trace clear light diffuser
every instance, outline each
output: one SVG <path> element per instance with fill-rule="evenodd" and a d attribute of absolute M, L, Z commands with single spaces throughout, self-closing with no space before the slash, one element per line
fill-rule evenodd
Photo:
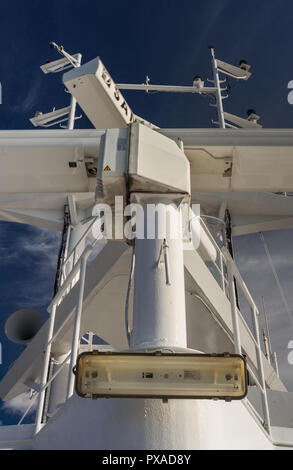
<path fill-rule="evenodd" d="M 156 353 L 152 354 L 103 352 L 94 351 L 83 353 L 78 357 L 75 370 L 76 378 L 76 391 L 79 396 L 87 398 L 110 397 L 171 398 L 214 398 L 230 400 L 244 398 L 247 392 L 247 381 L 246 364 L 244 358 L 239 355 L 170 354 Z"/>

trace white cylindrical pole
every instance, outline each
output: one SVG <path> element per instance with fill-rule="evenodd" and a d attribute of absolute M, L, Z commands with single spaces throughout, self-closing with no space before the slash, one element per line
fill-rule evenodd
<path fill-rule="evenodd" d="M 218 116 L 219 127 L 221 128 L 225 128 L 225 123 L 223 107 L 222 103 L 222 99 L 220 83 L 217 64 L 215 56 L 214 48 L 211 47 L 212 61 L 212 67 L 213 73 L 214 85 L 216 89 L 216 102 L 217 106 Z"/>
<path fill-rule="evenodd" d="M 73 130 L 74 128 L 75 115 L 76 107 L 77 102 L 74 96 L 71 96 L 70 107 L 70 112 L 69 114 L 67 127 L 69 130 Z"/>
<path fill-rule="evenodd" d="M 133 322 L 133 332 L 131 338 L 131 348 L 170 347 L 186 347 L 186 325 L 183 250 L 183 243 L 177 229 L 180 225 L 180 209 L 162 198 L 143 201 L 143 213 L 137 213 L 137 224 L 144 224 L 145 238 L 149 230 L 154 227 L 154 213 L 153 208 L 160 204 L 160 210 L 157 220 L 166 217 L 166 233 L 159 234 L 154 232 L 154 239 L 136 239 L 135 246 L 134 297 Z M 153 207 L 149 210 L 151 203 Z"/>
<path fill-rule="evenodd" d="M 71 97 L 70 107 L 70 111 L 68 119 L 67 127 L 69 130 L 73 130 L 74 128 L 75 115 L 76 107 L 77 102 L 73 95 Z M 77 63 L 75 67 L 79 67 L 81 63 L 81 60 L 82 56 L 79 52 L 79 54 L 77 54 Z"/>
<path fill-rule="evenodd" d="M 163 207 L 159 214 L 168 213 L 167 229 L 165 235 L 156 234 L 154 238 L 135 239 L 135 248 L 134 293 L 133 328 L 130 341 L 130 349 L 144 351 L 156 349 L 175 350 L 177 348 L 186 349 L 186 323 L 183 248 L 182 240 L 178 237 L 173 239 L 171 235 L 173 222 L 175 236 L 176 227 L 180 220 L 180 210 L 175 205 L 168 207 L 170 203 L 163 195 L 157 199 L 149 200 L 140 194 L 136 202 L 141 203 L 144 209 L 143 213 L 137 212 L 136 225 L 143 223 L 145 236 L 153 224 L 153 214 L 147 214 L 147 203 L 161 203 Z M 111 399 L 108 407 L 108 402 L 103 406 L 107 407 L 102 419 L 106 431 L 100 448 L 139 449 L 172 449 L 193 448 L 195 439 L 199 432 L 198 420 L 193 418 L 198 404 L 193 400 L 168 400 L 168 404 L 159 399 Z M 121 420 L 121 410 L 126 418 Z"/>

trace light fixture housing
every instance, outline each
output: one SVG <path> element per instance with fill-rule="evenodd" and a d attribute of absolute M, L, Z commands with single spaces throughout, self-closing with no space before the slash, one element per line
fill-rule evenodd
<path fill-rule="evenodd" d="M 246 362 L 241 355 L 227 354 L 190 354 L 157 352 L 151 353 L 142 353 L 99 351 L 83 352 L 79 355 L 74 372 L 76 376 L 75 385 L 76 394 L 84 398 L 148 398 L 175 399 L 179 398 L 210 399 L 223 399 L 228 401 L 238 399 L 243 399 L 247 393 L 247 377 Z"/>
<path fill-rule="evenodd" d="M 218 59 L 216 59 L 217 64 L 219 72 L 232 76 L 234 78 L 243 79 L 247 80 L 252 75 L 249 71 L 251 67 L 248 63 L 245 64 L 243 60 L 241 62 L 241 66 L 238 67 L 227 63 Z"/>
<path fill-rule="evenodd" d="M 62 72 L 60 71 L 65 71 L 66 69 L 74 67 L 73 66 L 73 64 L 65 57 L 62 58 L 54 61 L 48 61 L 44 64 L 40 66 L 40 67 L 44 74 Z M 71 55 L 73 56 L 71 57 L 76 61 L 78 61 L 78 54 Z"/>
<path fill-rule="evenodd" d="M 50 127 L 57 124 L 68 120 L 68 118 L 70 111 L 70 106 L 56 110 L 55 109 L 52 111 L 48 113 L 43 114 L 42 112 L 38 111 L 36 113 L 34 117 L 30 118 L 30 122 L 36 127 L 40 126 L 43 127 Z"/>

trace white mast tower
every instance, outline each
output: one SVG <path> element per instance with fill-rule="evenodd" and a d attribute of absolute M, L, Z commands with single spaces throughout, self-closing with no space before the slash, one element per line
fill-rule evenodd
<path fill-rule="evenodd" d="M 292 190 L 292 131 L 262 130 L 253 111 L 246 120 L 223 111 L 220 73 L 239 79 L 250 78 L 249 66 L 243 60 L 239 68 L 218 60 L 212 46 L 213 87 L 206 87 L 198 75 L 190 87 L 151 85 L 148 78 L 143 85 L 115 84 L 99 57 L 81 66 L 81 55 L 70 56 L 62 47 L 51 43 L 63 58 L 40 67 L 46 73 L 69 69 L 62 79 L 72 96 L 70 106 L 47 114 L 39 114 L 30 121 L 36 126 L 49 127 L 67 121 L 66 130 L 0 131 L 0 147 L 5 146 L 6 158 L 0 178 L 0 213 L 2 219 L 62 230 L 66 205 L 69 215 L 60 256 L 60 273 L 54 298 L 48 308 L 50 317 L 41 328 L 32 311 L 17 311 L 7 323 L 6 331 L 9 338 L 27 345 L 0 383 L 0 397 L 6 400 L 32 389 L 37 406 L 36 423 L 24 424 L 27 413 L 17 426 L 0 427 L 0 441 L 3 448 L 65 449 L 198 449 L 274 448 L 293 445 L 292 396 L 286 389 L 273 365 L 264 357 L 260 342 L 257 308 L 225 243 L 218 243 L 204 221 L 206 217 L 223 223 L 228 210 L 232 223 L 232 235 L 293 226 L 293 210 L 289 200 L 274 193 Z M 217 108 L 219 129 L 161 129 L 133 114 L 120 89 L 188 92 L 211 95 Z M 188 210 L 187 226 L 193 243 L 200 232 L 200 240 L 192 246 L 188 240 L 173 236 L 173 229 L 182 225 L 182 204 L 201 204 L 201 219 Z M 94 130 L 73 130 L 76 101 L 94 125 Z M 235 281 L 250 305 L 253 327 L 251 331 L 240 311 L 236 296 Z M 151 207 L 167 218 L 165 231 L 154 230 Z M 88 261 L 95 244 L 102 241 L 102 248 L 92 262 Z M 132 225 L 129 203 L 136 204 L 136 227 Z M 91 330 L 108 344 L 93 345 Z M 6 183 L 13 164 L 20 177 Z M 235 356 L 239 359 L 237 373 L 230 374 Z M 113 218 L 106 218 L 107 209 L 117 208 Z M 119 224 L 127 221 L 131 230 L 125 233 Z M 243 355 L 246 359 L 249 383 L 244 373 Z M 99 239 L 94 236 L 101 225 L 104 229 Z M 242 385 L 249 393 L 240 395 Z M 103 361 L 96 371 L 95 361 Z"/>

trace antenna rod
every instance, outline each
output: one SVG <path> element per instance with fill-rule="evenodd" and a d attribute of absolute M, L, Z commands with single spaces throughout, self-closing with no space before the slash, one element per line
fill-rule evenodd
<path fill-rule="evenodd" d="M 73 130 L 74 128 L 75 118 L 76 106 L 77 102 L 76 98 L 72 95 L 71 94 L 70 111 L 67 126 L 67 127 L 69 130 Z M 74 65 L 75 68 L 79 67 L 81 63 L 81 60 L 82 56 L 79 52 L 77 55 L 77 60 L 76 65 Z"/>
<path fill-rule="evenodd" d="M 263 337 L 265 352 L 265 356 L 268 361 L 269 363 L 270 361 L 270 355 L 268 345 L 268 340 L 264 329 L 263 331 Z"/>
<path fill-rule="evenodd" d="M 216 94 L 216 87 L 207 87 L 197 88 L 194 86 L 174 86 L 170 85 L 140 84 L 116 84 L 118 89 L 131 90 L 145 91 L 170 92 L 191 93 L 195 93 L 202 94 L 200 93 L 209 94 Z"/>
<path fill-rule="evenodd" d="M 50 46 L 56 49 L 59 53 L 61 55 L 67 59 L 72 65 L 75 68 L 80 67 L 82 55 L 79 52 L 76 56 L 76 58 L 73 57 L 64 50 L 63 46 L 59 46 L 54 42 L 50 42 Z M 67 129 L 72 130 L 74 129 L 76 106 L 77 102 L 75 97 L 71 94 L 70 110 L 68 119 L 67 124 Z"/>
<path fill-rule="evenodd" d="M 218 72 L 218 68 L 217 63 L 215 56 L 215 49 L 213 46 L 209 46 L 210 51 L 211 49 L 212 61 L 213 77 L 214 81 L 214 85 L 216 89 L 216 102 L 218 114 L 218 119 L 219 127 L 222 128 L 226 128 L 225 123 L 223 107 L 222 103 L 222 99 L 220 83 Z"/>

